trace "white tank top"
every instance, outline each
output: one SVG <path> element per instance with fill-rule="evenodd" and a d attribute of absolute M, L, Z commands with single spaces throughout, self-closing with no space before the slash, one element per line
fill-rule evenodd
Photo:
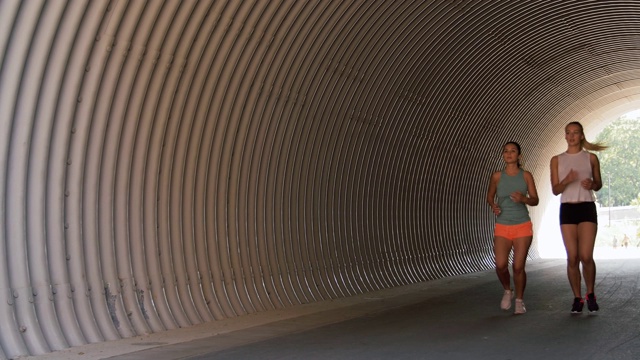
<path fill-rule="evenodd" d="M 592 170 L 590 160 L 590 153 L 586 151 L 582 150 L 579 153 L 571 154 L 565 152 L 558 155 L 558 173 L 559 181 L 562 181 L 567 175 L 571 169 L 577 172 L 577 180 L 567 185 L 561 196 L 561 202 L 564 203 L 589 202 L 595 202 L 594 191 L 584 189 L 581 185 L 582 180 L 592 178 Z"/>

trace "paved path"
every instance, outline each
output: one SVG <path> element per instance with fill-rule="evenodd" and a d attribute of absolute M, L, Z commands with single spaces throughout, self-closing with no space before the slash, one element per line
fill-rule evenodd
<path fill-rule="evenodd" d="M 113 343 L 111 348 L 98 350 L 90 345 L 78 349 L 57 353 L 71 359 L 107 358 L 112 360 L 169 359 L 461 359 L 528 359 L 543 360 L 566 359 L 595 360 L 599 359 L 640 360 L 640 259 L 620 259 L 616 260 L 598 260 L 597 292 L 601 312 L 589 314 L 587 310 L 581 315 L 570 315 L 572 297 L 566 277 L 564 260 L 537 260 L 528 264 L 528 284 L 525 299 L 528 311 L 524 316 L 498 309 L 502 291 L 493 270 L 416 284 L 345 299 L 308 305 L 276 312 L 280 319 L 266 319 L 264 314 L 255 315 L 257 321 L 240 328 L 230 321 L 226 330 L 218 329 L 213 335 L 197 337 L 190 333 L 195 340 L 180 339 L 180 331 L 165 333 L 178 335 L 172 340 L 153 341 L 155 334 L 137 339 L 124 339 Z"/>

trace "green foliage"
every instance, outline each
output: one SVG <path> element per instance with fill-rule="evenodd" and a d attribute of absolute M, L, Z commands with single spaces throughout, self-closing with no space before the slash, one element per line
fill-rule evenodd
<path fill-rule="evenodd" d="M 597 195 L 599 203 L 605 206 L 626 206 L 630 205 L 639 198 L 640 184 L 640 120 L 622 117 L 607 125 L 594 141 L 603 143 L 610 148 L 597 153 L 600 161 L 603 186 Z"/>

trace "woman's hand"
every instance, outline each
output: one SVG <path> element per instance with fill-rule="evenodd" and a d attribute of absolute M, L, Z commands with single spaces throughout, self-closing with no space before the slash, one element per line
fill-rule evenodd
<path fill-rule="evenodd" d="M 581 181 L 581 185 L 584 189 L 589 190 L 593 190 L 593 186 L 594 182 L 591 178 L 588 178 Z"/>
<path fill-rule="evenodd" d="M 561 182 L 564 186 L 568 185 L 576 180 L 577 180 L 577 173 L 575 170 L 571 169 L 567 175 Z"/>
<path fill-rule="evenodd" d="M 491 207 L 494 214 L 495 215 L 497 216 L 498 215 L 501 213 L 501 209 L 500 208 L 497 204 L 493 203 L 492 205 L 491 203 Z"/>
<path fill-rule="evenodd" d="M 521 193 L 517 191 L 510 194 L 510 198 L 513 202 L 520 203 L 525 203 L 526 205 L 527 197 Z"/>

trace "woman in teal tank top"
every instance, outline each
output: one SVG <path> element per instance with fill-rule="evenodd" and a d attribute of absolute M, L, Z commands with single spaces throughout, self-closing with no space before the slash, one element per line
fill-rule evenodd
<path fill-rule="evenodd" d="M 504 311 L 511 308 L 513 298 L 515 297 L 515 314 L 524 314 L 526 310 L 523 299 L 526 282 L 525 263 L 533 237 L 532 225 L 527 206 L 536 206 L 539 201 L 535 184 L 532 174 L 522 169 L 520 164 L 521 150 L 519 143 L 509 142 L 503 146 L 502 156 L 505 163 L 505 169 L 492 173 L 487 194 L 487 201 L 496 216 L 496 222 L 494 230 L 494 252 L 497 276 L 504 290 L 500 306 Z M 513 262 L 512 267 L 515 292 L 511 286 L 511 275 L 509 269 L 509 255 L 513 249 Z"/>

